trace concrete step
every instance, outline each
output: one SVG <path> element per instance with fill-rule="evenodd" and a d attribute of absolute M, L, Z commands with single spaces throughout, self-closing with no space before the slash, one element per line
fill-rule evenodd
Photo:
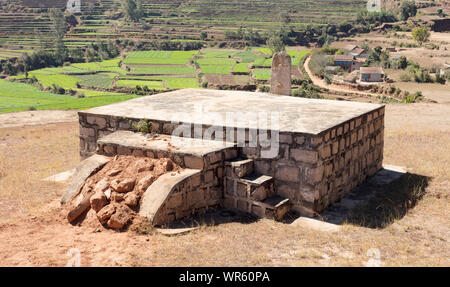
<path fill-rule="evenodd" d="M 234 198 L 238 200 L 251 201 L 256 200 L 261 201 L 274 194 L 274 181 L 273 177 L 268 176 L 264 175 L 252 174 L 252 175 L 239 178 L 234 178 L 226 177 L 224 181 L 224 188 L 226 196 Z"/>
<path fill-rule="evenodd" d="M 252 174 L 254 171 L 254 160 L 252 159 L 235 159 L 237 160 L 230 161 L 226 161 L 225 164 L 225 171 L 226 171 L 225 175 L 230 178 L 241 178 L 248 175 Z"/>
<path fill-rule="evenodd" d="M 290 208 L 290 199 L 286 198 L 276 195 L 274 195 L 260 202 L 254 202 L 251 211 L 251 213 L 259 217 L 263 218 L 267 218 L 271 219 L 278 220 L 282 219 L 289 210 Z"/>
<path fill-rule="evenodd" d="M 178 137 L 174 136 L 158 134 L 148 134 L 138 133 L 130 131 L 120 130 L 100 138 L 97 142 L 97 154 L 108 156 L 123 155 L 130 155 L 155 158 L 170 158 L 182 167 L 194 169 L 204 170 L 217 165 L 223 166 L 223 162 L 227 160 L 231 160 L 237 157 L 237 151 L 236 144 L 224 142 L 199 139 Z"/>
<path fill-rule="evenodd" d="M 261 201 L 272 195 L 274 190 L 274 178 L 270 176 L 264 175 L 252 174 L 252 175 L 241 178 L 239 181 L 243 183 L 247 186 L 248 195 L 251 200 Z"/>

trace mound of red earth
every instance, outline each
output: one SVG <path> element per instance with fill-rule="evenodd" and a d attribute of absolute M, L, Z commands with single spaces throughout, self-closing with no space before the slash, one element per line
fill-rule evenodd
<path fill-rule="evenodd" d="M 166 158 L 157 159 L 129 156 L 116 156 L 99 171 L 87 179 L 78 196 L 73 199 L 68 208 L 67 219 L 70 223 L 78 220 L 91 209 L 96 212 L 96 216 L 100 223 L 114 229 L 121 229 L 129 224 L 137 215 L 140 199 L 149 186 L 154 182 L 162 175 L 170 172 L 174 174 L 181 171 L 181 168 L 170 159 Z"/>

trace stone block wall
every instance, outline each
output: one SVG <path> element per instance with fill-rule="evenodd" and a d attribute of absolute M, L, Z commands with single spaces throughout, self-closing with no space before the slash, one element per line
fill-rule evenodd
<path fill-rule="evenodd" d="M 200 174 L 184 180 L 177 185 L 170 194 L 167 199 L 162 205 L 158 212 L 153 219 L 153 224 L 158 225 L 162 225 L 167 224 L 175 220 L 179 220 L 190 216 L 203 213 L 210 209 L 217 208 L 222 206 L 222 189 L 210 183 L 203 183 L 200 178 Z"/>
<path fill-rule="evenodd" d="M 276 194 L 289 198 L 294 210 L 305 216 L 312 216 L 321 211 L 330 204 L 340 199 L 353 188 L 382 168 L 384 135 L 384 106 L 373 111 L 359 116 L 324 131 L 317 135 L 291 132 L 282 132 L 278 133 L 279 147 L 277 156 L 269 159 L 261 158 L 261 152 L 265 150 L 260 143 L 255 147 L 240 147 L 238 156 L 255 159 L 255 168 L 258 173 L 275 177 L 274 188 Z M 80 126 L 80 153 L 83 158 L 95 153 L 98 138 L 117 130 L 131 130 L 132 122 L 137 122 L 141 119 L 128 119 L 112 116 L 96 115 L 80 112 L 79 116 Z M 178 125 L 168 122 L 151 120 L 151 132 L 165 134 L 170 134 Z M 246 143 L 250 140 L 252 133 L 247 128 L 245 137 Z M 219 177 L 219 171 L 215 170 L 214 177 Z M 202 126 L 204 130 L 211 126 Z M 272 131 L 267 131 L 269 137 Z M 222 129 L 226 135 L 226 128 Z M 237 129 L 232 130 L 235 134 Z"/>

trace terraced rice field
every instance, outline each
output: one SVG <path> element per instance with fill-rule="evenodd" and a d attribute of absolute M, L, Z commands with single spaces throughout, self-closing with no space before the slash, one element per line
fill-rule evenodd
<path fill-rule="evenodd" d="M 209 39 L 224 40 L 225 31 L 236 31 L 239 27 L 248 28 L 263 33 L 278 27 L 286 20 L 281 17 L 283 13 L 287 14 L 289 25 L 295 29 L 310 25 L 324 25 L 330 23 L 339 23 L 356 17 L 357 12 L 365 7 L 367 0 L 319 0 L 315 1 L 299 0 L 231 0 L 226 1 L 208 0 L 142 0 L 143 7 L 147 15 L 143 20 L 151 29 L 145 29 L 140 25 L 134 25 L 124 24 L 121 18 L 117 19 L 111 16 L 120 11 L 120 0 L 83 0 L 81 8 L 81 22 L 66 35 L 66 45 L 70 48 L 85 46 L 100 39 L 110 40 L 121 39 L 134 39 L 139 40 L 160 39 L 183 42 L 189 42 L 202 41 L 200 32 L 206 32 Z M 0 44 L 4 48 L 15 50 L 28 50 L 39 49 L 42 45 L 51 47 L 52 39 L 50 35 L 51 25 L 51 20 L 46 13 L 38 8 L 64 7 L 67 1 L 7 0 L 0 0 Z M 181 60 L 166 60 L 157 62 L 149 60 L 148 64 L 186 64 Z M 0 52 L 0 57 L 7 58 L 12 54 Z M 7 4 L 13 3 L 17 9 L 11 9 Z M 155 59 L 164 59 L 158 55 Z M 45 39 L 44 44 L 39 40 Z"/>
<path fill-rule="evenodd" d="M 93 107 L 114 103 L 131 99 L 136 97 L 136 95 L 101 95 L 83 98 L 77 98 L 66 95 L 58 95 L 47 92 L 40 91 L 36 87 L 25 84 L 0 80 L 0 113 L 22 111 L 32 109 L 42 110 L 57 109 L 87 109 Z"/>
<path fill-rule="evenodd" d="M 195 71 L 192 66 L 182 65 L 135 65 L 131 67 L 131 72 L 127 74 L 139 75 L 137 74 L 154 75 L 195 75 Z"/>
<path fill-rule="evenodd" d="M 4 89 L 4 95 L 2 99 L 3 109 L 9 111 L 27 109 L 31 106 L 38 108 L 72 108 L 99 105 L 130 98 L 124 91 L 131 93 L 137 88 L 161 91 L 166 90 L 189 88 L 198 88 L 206 83 L 210 86 L 233 85 L 247 85 L 253 83 L 267 82 L 270 78 L 271 57 L 265 53 L 269 50 L 260 48 L 245 50 L 235 50 L 205 49 L 198 51 L 141 51 L 131 52 L 119 58 L 98 62 L 78 63 L 61 67 L 47 68 L 29 71 L 28 76 L 34 77 L 45 87 L 59 86 L 67 90 L 72 89 L 84 94 L 85 98 L 90 100 L 79 100 L 71 96 L 64 96 L 41 92 L 35 87 L 20 83 L 10 83 L 20 88 L 25 87 L 32 90 L 31 94 L 37 94 L 31 101 L 24 100 L 24 105 L 13 105 L 7 95 L 11 90 L 7 84 L 0 85 L 0 89 Z M 293 65 L 298 65 L 302 58 L 310 51 L 289 48 L 288 52 L 292 57 Z M 24 80 L 26 75 L 18 75 L 10 78 L 18 80 Z M 51 99 L 55 101 L 54 105 L 50 105 Z M 42 96 L 43 101 L 35 101 Z M 164 64 L 148 64 L 150 63 L 166 63 Z M 15 96 L 13 102 L 18 100 Z"/>
<path fill-rule="evenodd" d="M 115 77 L 119 75 L 112 73 L 96 73 L 98 74 L 78 75 L 73 76 L 78 79 L 78 80 L 83 86 L 90 87 L 94 87 L 103 88 L 105 89 L 110 88 L 113 82 Z"/>
<path fill-rule="evenodd" d="M 253 72 L 253 77 L 257 80 L 267 81 L 271 79 L 270 78 L 271 73 L 270 69 L 255 69 L 251 72 Z"/>
<path fill-rule="evenodd" d="M 134 87 L 138 86 L 143 87 L 147 86 L 150 89 L 160 90 L 164 90 L 165 88 L 162 81 L 154 80 L 143 81 L 141 80 L 119 80 L 116 82 L 116 86 L 123 87 Z"/>

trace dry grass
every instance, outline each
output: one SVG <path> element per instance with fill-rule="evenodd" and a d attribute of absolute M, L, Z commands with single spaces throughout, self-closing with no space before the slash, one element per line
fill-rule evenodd
<path fill-rule="evenodd" d="M 62 186 L 42 181 L 42 179 L 51 175 L 74 168 L 79 160 L 77 136 L 78 130 L 76 123 L 64 123 L 44 126 L 0 129 L 0 203 L 9 203 L 11 209 L 21 211 L 13 215 L 34 215 L 40 207 L 48 203 L 54 198 L 62 194 Z M 1 215 L 0 222 L 10 219 Z M 6 210 L 0 209 L 0 215 Z"/>
<path fill-rule="evenodd" d="M 370 249 L 377 248 L 380 252 L 380 262 L 382 266 L 450 266 L 449 234 L 449 209 L 450 141 L 449 106 L 433 104 L 389 105 L 386 114 L 385 149 L 385 163 L 406 166 L 412 169 L 412 173 L 432 178 L 422 194 L 415 198 L 414 207 L 410 206 L 401 214 L 383 228 L 367 228 L 349 224 L 344 225 L 342 231 L 335 233 L 318 232 L 301 226 L 293 226 L 269 220 L 227 223 L 214 226 L 203 225 L 198 229 L 185 235 L 165 237 L 144 226 L 138 228 L 141 234 L 130 232 L 120 233 L 108 230 L 97 232 L 88 228 L 73 226 L 50 217 L 57 216 L 57 212 L 41 214 L 36 220 L 27 219 L 28 213 L 35 214 L 51 200 L 59 198 L 63 187 L 40 182 L 39 179 L 74 167 L 78 161 L 78 144 L 76 124 L 63 124 L 10 130 L 0 129 L 0 173 L 0 202 L 16 202 L 17 209 L 8 213 L 25 219 L 19 220 L 9 218 L 9 223 L 0 225 L 0 251 L 1 265 L 28 265 L 61 266 L 67 263 L 67 251 L 74 247 L 80 249 L 82 265 L 89 266 L 291 266 L 365 266 L 374 256 Z M 391 192 L 399 192 L 393 185 Z"/>

